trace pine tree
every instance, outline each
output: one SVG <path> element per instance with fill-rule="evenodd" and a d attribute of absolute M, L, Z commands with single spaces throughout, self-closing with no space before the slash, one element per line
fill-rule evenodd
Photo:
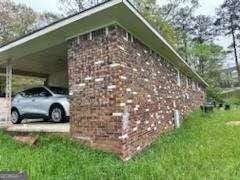
<path fill-rule="evenodd" d="M 232 40 L 232 44 L 230 47 L 233 51 L 235 60 L 236 68 L 237 68 L 239 84 L 240 82 L 240 69 L 238 60 L 237 45 L 237 34 L 240 30 L 240 1 L 238 0 L 225 0 L 224 2 L 218 10 L 217 13 L 218 17 L 215 23 L 215 24 L 218 28 L 218 30 L 227 36 L 231 36 Z"/>

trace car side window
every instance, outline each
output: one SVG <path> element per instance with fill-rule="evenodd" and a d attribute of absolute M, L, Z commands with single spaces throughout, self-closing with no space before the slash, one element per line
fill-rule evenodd
<path fill-rule="evenodd" d="M 44 88 L 35 88 L 34 91 L 33 96 L 36 97 L 47 97 L 51 96 L 51 93 Z"/>
<path fill-rule="evenodd" d="M 47 97 L 51 96 L 51 93 L 47 90 L 44 88 L 39 88 L 39 92 L 38 97 Z"/>
<path fill-rule="evenodd" d="M 34 93 L 33 89 L 28 89 L 30 90 L 26 90 L 21 93 L 22 96 L 25 97 L 33 97 L 33 91 Z"/>
<path fill-rule="evenodd" d="M 51 96 L 51 93 L 44 88 L 33 88 L 22 92 L 22 96 L 25 97 L 30 97 L 28 98 L 33 97 L 47 97 Z"/>

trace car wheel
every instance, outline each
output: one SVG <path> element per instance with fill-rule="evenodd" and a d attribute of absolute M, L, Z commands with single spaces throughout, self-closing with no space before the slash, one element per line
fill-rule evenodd
<path fill-rule="evenodd" d="M 66 118 L 65 119 L 65 114 L 64 109 L 60 106 L 55 106 L 51 108 L 49 117 L 50 117 L 51 120 L 56 123 L 63 122 L 64 122 Z"/>
<path fill-rule="evenodd" d="M 21 120 L 20 114 L 17 109 L 13 109 L 11 112 L 11 121 L 13 124 L 17 124 L 21 123 L 22 119 Z"/>

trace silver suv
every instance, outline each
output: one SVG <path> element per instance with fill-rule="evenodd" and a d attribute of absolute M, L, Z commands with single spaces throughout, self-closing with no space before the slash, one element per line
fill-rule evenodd
<path fill-rule="evenodd" d="M 12 123 L 17 124 L 21 123 L 22 120 L 26 118 L 33 119 L 37 119 L 42 118 L 47 121 L 48 120 L 50 120 L 54 122 L 63 122 L 68 120 L 69 118 L 69 109 L 68 90 L 64 88 L 56 87 L 38 87 L 34 88 L 28 89 L 18 93 L 17 94 L 14 98 L 12 102 L 11 115 L 11 119 Z"/>

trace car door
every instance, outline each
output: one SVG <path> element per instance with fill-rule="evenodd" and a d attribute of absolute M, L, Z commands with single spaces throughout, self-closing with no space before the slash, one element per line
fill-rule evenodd
<path fill-rule="evenodd" d="M 22 115 L 25 114 L 30 114 L 34 113 L 34 110 L 32 106 L 32 100 L 34 92 L 34 89 L 28 89 L 30 90 L 26 90 L 21 93 L 20 94 L 21 98 L 18 99 L 16 103 L 17 103 L 18 107 L 19 110 Z"/>
<path fill-rule="evenodd" d="M 47 116 L 48 114 L 49 109 L 52 103 L 51 99 L 52 95 L 48 90 L 42 87 L 38 88 L 35 88 L 35 90 L 32 100 L 32 105 L 34 109 L 34 114 L 45 115 Z"/>

